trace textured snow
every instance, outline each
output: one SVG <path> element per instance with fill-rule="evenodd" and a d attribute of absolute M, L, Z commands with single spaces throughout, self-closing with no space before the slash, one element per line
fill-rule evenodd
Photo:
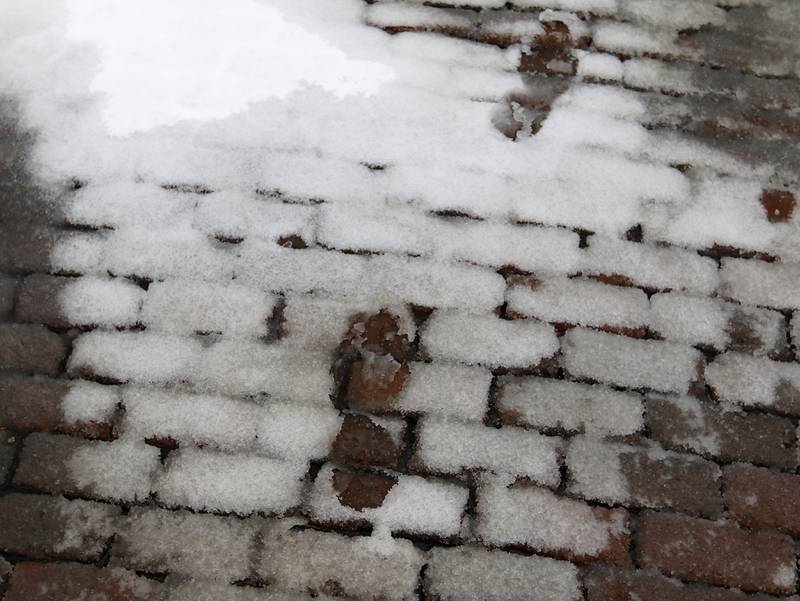
<path fill-rule="evenodd" d="M 159 454 L 158 449 L 146 445 L 142 442 L 119 440 L 110 443 L 95 441 L 85 441 L 67 460 L 70 476 L 79 487 L 90 490 L 96 496 L 113 500 L 134 502 L 146 500 L 152 489 L 152 477 L 159 466 Z"/>
<path fill-rule="evenodd" d="M 620 454 L 633 448 L 618 444 L 606 443 L 590 437 L 576 437 L 570 440 L 566 460 L 570 475 L 569 491 L 606 502 L 615 503 L 625 502 L 629 500 L 630 496 L 627 479 L 623 473 L 620 458 Z"/>
<path fill-rule="evenodd" d="M 66 421 L 73 424 L 89 422 L 108 422 L 116 410 L 120 400 L 118 388 L 111 386 L 106 386 L 85 381 L 77 380 L 72 383 L 69 390 L 62 400 L 62 410 Z"/>
<path fill-rule="evenodd" d="M 492 377 L 489 370 L 478 367 L 470 367 L 445 363 L 429 363 L 414 362 L 402 392 L 395 405 L 402 411 L 412 413 L 424 413 L 442 416 L 450 416 L 459 419 L 480 421 L 487 411 L 487 400 Z"/>
<path fill-rule="evenodd" d="M 706 380 L 718 396 L 720 400 L 742 406 L 769 408 L 777 405 L 779 388 L 786 387 L 791 392 L 786 396 L 793 396 L 796 400 L 797 392 L 800 388 L 800 366 L 796 363 L 786 363 L 740 353 L 729 352 L 720 355 L 706 367 Z M 796 408 L 778 408 L 776 409 L 797 412 Z"/>
<path fill-rule="evenodd" d="M 66 284 L 59 294 L 58 300 L 65 316 L 71 323 L 82 325 L 129 326 L 136 324 L 139 319 L 139 312 L 145 292 L 132 282 L 119 278 L 89 277 L 79 278 Z"/>
<path fill-rule="evenodd" d="M 765 263 L 760 261 L 726 258 L 721 262 L 719 294 L 742 302 L 781 309 L 800 309 L 800 264 Z"/>

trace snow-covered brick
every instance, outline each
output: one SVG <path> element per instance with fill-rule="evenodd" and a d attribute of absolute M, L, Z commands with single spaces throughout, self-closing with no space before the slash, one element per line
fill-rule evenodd
<path fill-rule="evenodd" d="M 233 283 L 216 283 L 175 279 L 169 279 L 162 282 L 154 282 L 149 286 L 142 309 L 142 322 L 148 329 L 178 334 L 192 334 L 196 332 L 220 332 L 226 335 L 245 337 L 262 337 L 267 335 L 267 322 L 272 315 L 275 299 L 270 294 Z"/>
<path fill-rule="evenodd" d="M 602 21 L 593 26 L 593 46 L 599 50 L 610 53 L 636 56 L 659 55 L 689 57 L 694 56 L 696 52 L 685 46 L 679 46 L 675 41 L 675 32 L 668 29 L 654 29 L 636 24 L 613 21 Z"/>
<path fill-rule="evenodd" d="M 265 405 L 258 423 L 258 439 L 260 448 L 267 453 L 292 460 L 301 461 L 324 458 L 328 453 L 342 423 L 342 416 L 331 406 L 305 406 L 293 403 L 282 403 L 277 402 Z"/>
<path fill-rule="evenodd" d="M 763 355 L 782 349 L 785 345 L 785 318 L 779 312 L 733 303 L 729 303 L 706 297 L 691 296 L 679 293 L 659 293 L 651 297 L 650 327 L 667 340 L 695 345 L 705 345 L 720 351 L 728 349 L 746 352 L 756 355 Z"/>
<path fill-rule="evenodd" d="M 98 274 L 102 272 L 101 263 L 106 236 L 78 232 L 62 235 L 52 250 L 50 257 L 50 262 L 54 271 L 73 274 Z"/>
<path fill-rule="evenodd" d="M 157 496 L 167 505 L 185 507 L 200 510 L 248 514 L 256 512 L 281 513 L 299 504 L 302 480 L 307 467 L 305 462 L 287 461 L 250 455 L 234 455 L 196 449 L 183 448 L 170 454 L 164 473 L 156 485 Z"/>
<path fill-rule="evenodd" d="M 649 340 L 642 340 L 578 328 L 567 331 L 562 340 L 563 367 L 574 377 L 591 379 L 599 382 L 633 388 L 646 388 L 666 392 L 686 393 L 697 378 L 703 363 L 703 354 L 687 345 Z"/>
<path fill-rule="evenodd" d="M 800 361 L 800 311 L 795 311 L 792 316 L 790 326 L 790 335 L 791 343 L 794 348 L 797 360 Z"/>
<path fill-rule="evenodd" d="M 696 2 L 692 0 L 672 0 L 668 2 L 661 2 L 650 0 L 621 0 L 619 17 L 622 19 L 635 21 L 658 27 L 671 28 L 678 30 L 696 29 L 708 25 L 720 26 L 725 23 L 725 11 L 709 2 Z"/>
<path fill-rule="evenodd" d="M 164 601 L 309 601 L 313 598 L 306 594 L 276 591 L 270 588 L 255 587 L 225 584 L 198 578 L 183 581 L 177 577 L 174 585 L 169 578 L 164 582 L 169 588 Z M 323 597 L 322 601 L 328 598 Z"/>
<path fill-rule="evenodd" d="M 500 478 L 483 478 L 478 485 L 477 525 L 476 534 L 479 540 L 485 544 L 495 546 L 522 546 L 531 550 L 569 558 L 579 562 L 596 560 L 612 563 L 620 563 L 627 560 L 627 549 L 629 545 L 628 517 L 625 511 L 593 507 L 584 502 L 559 496 L 548 490 L 526 485 L 509 486 L 510 482 Z"/>
<path fill-rule="evenodd" d="M 255 549 L 255 539 L 259 531 L 258 524 L 253 521 L 180 511 L 169 511 L 155 508 L 133 507 L 129 514 L 120 520 L 115 543 L 112 549 L 112 564 L 152 573 L 172 573 L 198 577 L 225 582 L 247 578 L 251 571 L 250 561 Z"/>
<path fill-rule="evenodd" d="M 355 472 L 328 464 L 322 468 L 315 481 L 309 502 L 309 508 L 315 520 L 326 522 L 345 523 L 370 522 L 377 532 L 400 531 L 418 534 L 432 535 L 445 538 L 460 535 L 462 516 L 467 503 L 468 493 L 466 488 L 451 483 L 414 476 Z M 425 512 L 419 511 L 419 507 L 425 507 Z"/>
<path fill-rule="evenodd" d="M 597 327 L 609 326 L 635 330 L 642 328 L 647 322 L 649 305 L 647 295 L 640 289 L 607 285 L 596 281 L 571 278 L 553 278 L 549 279 L 537 279 L 511 286 L 506 295 L 509 310 L 522 315 L 535 317 L 543 321 L 574 324 Z"/>
<path fill-rule="evenodd" d="M 77 424 L 90 422 L 101 423 L 108 422 L 112 419 L 120 400 L 119 390 L 113 386 L 107 386 L 80 380 L 73 380 L 67 393 L 62 399 L 62 409 L 65 421 L 70 424 Z"/>
<path fill-rule="evenodd" d="M 709 294 L 716 289 L 719 277 L 716 263 L 710 258 L 702 257 L 695 252 L 677 247 L 659 247 L 594 235 L 590 239 L 582 263 L 582 270 L 585 275 L 613 276 L 617 279 L 622 279 L 635 285 L 658 289 L 686 290 Z"/>
<path fill-rule="evenodd" d="M 577 74 L 580 78 L 604 81 L 621 81 L 623 77 L 623 63 L 615 55 L 595 52 L 578 51 L 577 55 L 579 59 Z"/>
<path fill-rule="evenodd" d="M 665 451 L 659 447 L 636 447 L 578 436 L 570 441 L 566 461 L 570 476 L 568 491 L 587 499 L 635 507 L 640 506 L 658 509 L 672 509 L 680 512 L 712 518 L 719 517 L 723 509 L 719 481 L 721 473 L 717 465 L 695 456 Z"/>
<path fill-rule="evenodd" d="M 271 581 L 279 589 L 314 594 L 332 594 L 362 601 L 379 598 L 389 601 L 413 601 L 416 597 L 419 572 L 424 562 L 424 555 L 409 540 L 395 539 L 384 541 L 378 549 L 372 537 L 349 537 L 312 530 L 292 530 L 279 535 L 267 537 L 261 563 L 258 570 L 259 574 Z"/>
<path fill-rule="evenodd" d="M 645 90 L 654 90 L 682 94 L 689 94 L 697 91 L 697 85 L 694 81 L 692 71 L 679 64 L 665 62 L 647 58 L 635 58 L 626 61 L 623 65 L 623 81 L 628 86 Z"/>
<path fill-rule="evenodd" d="M 425 575 L 425 589 L 429 597 L 446 601 L 504 601 L 533 597 L 541 601 L 576 601 L 582 598 L 576 567 L 567 562 L 536 556 L 527 557 L 502 551 L 491 551 L 477 547 L 462 546 L 453 548 L 435 548 L 431 550 L 428 566 Z"/>
<path fill-rule="evenodd" d="M 723 296 L 746 303 L 781 309 L 800 309 L 800 265 L 796 264 L 769 263 L 762 261 L 731 258 L 723 258 L 720 273 L 721 280 L 718 293 Z"/>
<path fill-rule="evenodd" d="M 86 276 L 69 281 L 59 293 L 58 298 L 62 311 L 70 323 L 81 325 L 95 325 L 120 327 L 135 325 L 139 319 L 139 311 L 146 292 L 135 284 L 122 278 L 109 278 Z"/>
<path fill-rule="evenodd" d="M 706 367 L 706 381 L 720 401 L 742 406 L 766 409 L 782 414 L 800 416 L 800 364 L 773 361 L 767 358 L 755 357 L 746 354 L 730 352 L 719 356 Z"/>
<path fill-rule="evenodd" d="M 439 362 L 429 363 L 415 362 L 411 364 L 410 373 L 401 394 L 395 403 L 401 412 L 420 413 L 478 421 L 483 418 L 488 406 L 488 395 L 492 377 L 490 370 L 479 367 L 465 366 Z"/>
<path fill-rule="evenodd" d="M 366 23 L 379 27 L 414 28 L 444 28 L 462 30 L 469 30 L 475 22 L 471 14 L 465 11 L 447 11 L 420 5 L 414 6 L 409 3 L 386 3 L 381 2 L 368 6 L 366 13 Z"/>
<path fill-rule="evenodd" d="M 558 342 L 553 328 L 549 325 L 533 321 L 506 321 L 490 315 L 476 316 L 445 312 L 433 314 L 426 323 L 422 336 L 422 344 L 433 359 L 454 360 L 469 364 L 482 364 L 489 367 L 526 367 L 537 365 L 540 361 L 553 355 L 558 351 Z"/>
<path fill-rule="evenodd" d="M 459 474 L 469 471 L 482 470 L 514 477 L 524 477 L 546 486 L 556 487 L 560 481 L 559 464 L 560 449 L 563 442 L 559 437 L 551 437 L 509 426 L 498 429 L 475 423 L 466 423 L 429 417 L 422 419 L 418 425 L 415 452 L 412 462 L 416 469 L 445 474 Z"/>
<path fill-rule="evenodd" d="M 618 391 L 599 385 L 591 385 L 559 380 L 536 377 L 505 377 L 499 382 L 498 409 L 505 423 L 547 430 L 554 429 L 571 433 L 583 432 L 594 435 L 631 435 L 643 429 L 643 404 L 639 394 Z"/>

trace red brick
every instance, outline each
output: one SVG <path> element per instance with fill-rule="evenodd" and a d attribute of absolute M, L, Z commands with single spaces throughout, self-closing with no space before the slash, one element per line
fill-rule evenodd
<path fill-rule="evenodd" d="M 390 412 L 394 409 L 395 402 L 402 392 L 410 372 L 408 365 L 404 364 L 399 364 L 390 357 L 384 357 L 371 361 L 359 361 L 353 364 L 348 383 L 346 398 L 348 406 L 356 410 L 360 410 L 378 414 Z"/>
<path fill-rule="evenodd" d="M 736 465 L 725 468 L 723 488 L 725 503 L 730 514 L 735 520 L 744 526 L 752 528 L 774 528 L 795 536 L 800 536 L 800 477 L 793 475 L 776 473 L 764 468 L 760 468 L 744 465 Z"/>
<path fill-rule="evenodd" d="M 587 601 L 764 601 L 776 598 L 760 595 L 754 597 L 735 589 L 713 587 L 701 584 L 685 583 L 665 577 L 653 571 L 641 570 L 637 571 L 602 567 L 593 567 L 584 574 L 583 580 L 587 593 Z"/>
<path fill-rule="evenodd" d="M 54 375 L 60 372 L 61 365 L 67 354 L 67 347 L 58 335 L 41 326 L 10 324 L 1 324 L 0 329 L 0 369 L 9 369 Z"/>
<path fill-rule="evenodd" d="M 764 209 L 768 220 L 772 223 L 777 223 L 786 222 L 790 220 L 796 206 L 796 200 L 794 196 L 790 191 L 786 190 L 769 189 L 763 191 L 760 200 L 761 204 Z"/>
<path fill-rule="evenodd" d="M 786 596 L 796 590 L 795 543 L 788 536 L 772 531 L 747 531 L 732 525 L 685 517 L 673 514 L 649 512 L 641 516 L 638 535 L 638 554 L 640 565 L 646 568 L 655 568 L 667 575 L 689 581 L 736 587 L 749 592 L 763 592 Z"/>
<path fill-rule="evenodd" d="M 17 564 L 11 578 L 5 601 L 48 601 L 74 599 L 83 599 L 94 601 L 155 601 L 160 598 L 160 584 L 120 568 L 110 568 L 100 569 L 94 566 L 71 563 L 45 563 L 23 562 Z"/>
<path fill-rule="evenodd" d="M 15 311 L 16 320 L 23 323 L 41 324 L 59 328 L 64 328 L 70 325 L 60 307 L 59 294 L 70 279 L 42 274 L 34 274 L 24 278 L 20 286 Z"/>
<path fill-rule="evenodd" d="M 395 436 L 376 420 L 364 415 L 346 415 L 331 450 L 330 459 L 335 462 L 377 466 L 398 469 L 401 460 L 403 447 L 402 438 L 404 431 L 404 422 L 397 420 L 399 431 Z"/>
<path fill-rule="evenodd" d="M 0 319 L 6 318 L 11 314 L 13 310 L 17 284 L 17 280 L 12 277 L 0 274 Z"/>
<path fill-rule="evenodd" d="M 71 386 L 69 381 L 50 378 L 6 376 L 0 378 L 0 426 L 6 426 L 14 430 L 25 432 L 37 431 L 76 434 L 90 438 L 109 440 L 112 436 L 112 424 L 108 422 L 87 422 L 73 423 L 66 421 L 63 411 L 62 401 Z"/>

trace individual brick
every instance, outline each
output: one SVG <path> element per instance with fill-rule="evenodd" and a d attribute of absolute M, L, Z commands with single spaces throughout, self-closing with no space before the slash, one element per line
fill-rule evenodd
<path fill-rule="evenodd" d="M 0 377 L 0 424 L 22 432 L 38 431 L 77 434 L 88 438 L 111 439 L 114 413 L 117 401 L 115 391 L 110 387 L 105 387 L 87 382 L 79 382 L 41 377 L 24 377 L 8 375 Z"/>
<path fill-rule="evenodd" d="M 159 449 L 144 444 L 120 440 L 111 443 L 83 440 L 67 436 L 33 433 L 26 438 L 14 478 L 14 484 L 52 493 L 59 493 L 122 501 L 142 501 L 148 497 L 152 488 L 152 474 L 159 466 Z"/>
<path fill-rule="evenodd" d="M 792 315 L 790 327 L 790 333 L 791 343 L 794 348 L 796 360 L 800 361 L 800 311 L 795 311 Z"/>
<path fill-rule="evenodd" d="M 638 447 L 577 437 L 572 439 L 568 450 L 566 462 L 570 476 L 568 491 L 586 498 L 605 502 L 658 509 L 667 508 L 689 514 L 712 518 L 720 517 L 723 509 L 719 484 L 720 470 L 715 464 L 695 456 L 668 452 L 654 446 L 650 448 Z"/>
<path fill-rule="evenodd" d="M 788 595 L 795 592 L 797 578 L 794 541 L 787 536 L 770 530 L 748 531 L 735 526 L 671 514 L 647 512 L 640 517 L 638 536 L 638 556 L 642 567 L 657 569 L 667 575 L 690 581 L 698 581 L 725 586 L 737 587 L 749 592 L 764 592 L 779 595 Z"/>
<path fill-rule="evenodd" d="M 706 382 L 720 401 L 742 406 L 764 409 L 783 415 L 800 417 L 800 364 L 796 363 L 780 362 L 739 353 L 726 353 L 719 356 L 706 367 Z"/>
<path fill-rule="evenodd" d="M 7 430 L 0 428 L 0 487 L 8 479 L 14 459 L 16 444 L 16 438 Z"/>
<path fill-rule="evenodd" d="M 235 518 L 141 507 L 133 507 L 127 516 L 119 520 L 117 537 L 112 548 L 112 565 L 121 565 L 133 570 L 154 573 L 167 572 L 212 579 L 241 580 L 251 575 L 250 559 L 255 551 L 255 541 L 260 529 L 260 522 Z"/>
<path fill-rule="evenodd" d="M 593 566 L 584 575 L 583 580 L 587 593 L 587 601 L 634 601 L 638 600 L 657 601 L 777 601 L 776 597 L 764 595 L 748 595 L 738 589 L 714 587 L 701 584 L 685 583 L 661 575 L 657 572 L 649 570 L 632 570 L 599 566 Z M 786 601 L 796 601 L 797 597 L 793 596 Z"/>
<path fill-rule="evenodd" d="M 83 326 L 128 327 L 140 324 L 140 310 L 145 291 L 132 281 L 119 277 L 103 277 L 85 276 L 78 278 L 73 278 L 65 284 L 58 294 L 58 302 L 66 321 L 71 324 Z"/>
<path fill-rule="evenodd" d="M 165 582 L 166 595 L 162 601 L 311 601 L 315 598 L 305 594 L 277 591 L 270 587 L 260 587 L 244 585 L 232 585 L 220 582 L 198 578 L 193 578 L 185 581 L 180 577 L 168 577 Z"/>
<path fill-rule="evenodd" d="M 574 377 L 591 379 L 603 383 L 633 388 L 646 388 L 666 392 L 686 393 L 698 377 L 698 371 L 703 365 L 702 354 L 689 346 L 650 340 L 641 340 L 578 328 L 567 331 L 562 340 L 562 359 L 565 369 Z"/>
<path fill-rule="evenodd" d="M 708 294 L 714 291 L 718 283 L 717 267 L 714 261 L 689 250 L 676 247 L 661 247 L 609 238 L 595 234 L 591 237 L 582 262 L 583 275 L 605 276 L 601 279 L 621 280 L 625 283 L 655 289 L 685 290 Z"/>
<path fill-rule="evenodd" d="M 431 363 L 411 362 L 410 371 L 402 391 L 395 401 L 395 406 L 404 413 L 420 413 L 466 420 L 482 420 L 488 407 L 488 395 L 492 377 L 491 371 L 484 368 L 442 363 Z"/>
<path fill-rule="evenodd" d="M 557 430 L 569 433 L 589 433 L 601 435 L 631 435 L 643 429 L 643 404 L 640 394 L 617 391 L 601 385 L 590 385 L 560 380 L 536 377 L 509 377 L 500 378 L 497 408 L 504 423 L 547 430 Z"/>
<path fill-rule="evenodd" d="M 743 526 L 756 529 L 773 528 L 795 536 L 800 535 L 800 477 L 794 475 L 777 473 L 761 468 L 741 464 L 726 467 L 724 471 L 723 489 L 725 504 L 731 516 Z"/>
<path fill-rule="evenodd" d="M 58 328 L 65 328 L 71 325 L 62 308 L 60 297 L 61 293 L 73 278 L 60 277 L 43 274 L 33 274 L 24 278 L 20 284 L 15 313 L 16 320 L 23 323 L 40 324 Z"/>
<path fill-rule="evenodd" d="M 42 326 L 11 324 L 0 324 L 0 369 L 8 369 L 54 375 L 58 373 L 67 353 L 67 349 L 60 337 Z"/>
<path fill-rule="evenodd" d="M 244 515 L 256 512 L 282 513 L 299 504 L 302 480 L 306 471 L 306 462 L 288 461 L 253 455 L 228 454 L 190 448 L 183 448 L 170 454 L 164 471 L 154 487 L 160 500 L 169 506 L 190 508 L 200 510 L 238 513 Z"/>
<path fill-rule="evenodd" d="M 59 558 L 83 561 L 97 561 L 104 551 L 107 542 L 114 533 L 113 519 L 121 513 L 119 507 L 80 500 L 68 500 L 58 497 L 11 493 L 0 498 L 0 523 L 4 524 L 0 531 L 0 550 L 32 558 Z"/>
<path fill-rule="evenodd" d="M 50 268 L 50 254 L 56 240 L 56 233 L 52 230 L 41 228 L 4 228 L 0 240 L 0 272 L 15 274 L 23 274 L 33 272 L 47 272 Z"/>
<path fill-rule="evenodd" d="M 509 479 L 484 477 L 479 481 L 478 492 L 476 535 L 483 544 L 501 547 L 521 548 L 581 563 L 599 562 L 623 565 L 629 561 L 628 552 L 630 541 L 628 513 L 624 510 L 612 510 L 600 507 L 593 507 L 581 501 L 559 496 L 546 489 L 525 485 L 509 486 Z"/>
<path fill-rule="evenodd" d="M 767 263 L 763 261 L 733 258 L 722 258 L 718 293 L 722 296 L 753 305 L 759 305 L 779 309 L 800 310 L 800 264 Z"/>
<path fill-rule="evenodd" d="M 533 317 L 548 322 L 621 330 L 629 334 L 644 335 L 644 326 L 648 323 L 649 302 L 646 294 L 640 289 L 606 285 L 597 281 L 578 279 L 572 279 L 564 277 L 540 280 L 528 279 L 510 287 L 506 293 L 507 307 L 514 314 Z"/>
<path fill-rule="evenodd" d="M 0 274 L 0 319 L 4 319 L 11 315 L 14 307 L 17 288 L 17 279 L 7 275 Z"/>
<path fill-rule="evenodd" d="M 393 539 L 376 544 L 371 537 L 350 537 L 310 530 L 288 530 L 273 536 L 267 535 L 258 574 L 273 582 L 277 589 L 320 595 L 330 595 L 362 601 L 381 599 L 388 601 L 411 601 L 415 600 L 419 573 L 424 561 L 424 555 L 407 540 Z"/>
<path fill-rule="evenodd" d="M 53 599 L 91 599 L 95 601 L 161 601 L 161 584 L 119 568 L 110 568 L 100 569 L 95 566 L 72 563 L 45 563 L 21 562 L 16 565 L 4 601 L 49 601 Z"/>
<path fill-rule="evenodd" d="M 399 419 L 369 417 L 365 415 L 346 415 L 331 448 L 329 457 L 333 462 L 385 467 L 391 469 L 398 469 L 402 459 L 404 447 L 405 422 Z"/>
<path fill-rule="evenodd" d="M 530 321 L 510 321 L 491 316 L 472 316 L 454 313 L 435 313 L 428 320 L 422 333 L 422 344 L 433 359 L 453 360 L 469 364 L 482 364 L 489 367 L 530 367 L 555 354 L 558 350 L 558 342 L 553 328 L 546 324 Z"/>
<path fill-rule="evenodd" d="M 508 426 L 499 429 L 481 424 L 447 421 L 435 418 L 424 418 L 417 424 L 416 441 L 412 463 L 414 470 L 444 474 L 457 474 L 485 470 L 493 473 L 525 478 L 549 487 L 557 487 L 560 480 L 559 465 L 563 440 L 557 437 L 545 436 L 519 428 Z"/>
<path fill-rule="evenodd" d="M 468 498 L 468 489 L 452 483 L 406 475 L 390 475 L 368 472 L 360 472 L 326 464 L 317 475 L 308 503 L 308 508 L 312 517 L 318 522 L 351 525 L 370 523 L 377 528 L 442 538 L 456 537 L 460 533 L 462 517 Z M 416 511 L 420 507 L 425 507 L 426 511 Z"/>
<path fill-rule="evenodd" d="M 371 355 L 367 359 L 353 363 L 348 378 L 345 398 L 348 407 L 354 410 L 377 414 L 389 413 L 396 409 L 397 399 L 401 394 L 409 375 L 409 365 L 397 361 L 390 355 Z"/>
<path fill-rule="evenodd" d="M 693 452 L 725 462 L 741 461 L 787 469 L 793 469 L 798 463 L 795 427 L 790 419 L 765 414 L 725 411 L 717 405 L 687 397 L 649 397 L 647 401 L 646 422 L 650 437 L 672 450 Z"/>
<path fill-rule="evenodd" d="M 540 601 L 575 601 L 582 599 L 575 566 L 570 563 L 537 556 L 528 557 L 501 551 L 491 551 L 475 547 L 462 546 L 451 548 L 436 547 L 431 550 L 428 567 L 425 573 L 425 584 L 426 598 L 442 601 L 506 601 L 512 599 L 534 598 Z"/>
<path fill-rule="evenodd" d="M 744 352 L 755 355 L 764 355 L 782 351 L 785 346 L 785 317 L 776 311 L 721 301 L 713 298 L 692 296 L 678 293 L 662 293 L 651 296 L 650 327 L 667 340 L 694 345 L 704 345 L 719 351 L 730 350 Z"/>

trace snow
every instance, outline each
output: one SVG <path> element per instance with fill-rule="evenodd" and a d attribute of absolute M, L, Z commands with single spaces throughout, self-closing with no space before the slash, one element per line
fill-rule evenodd
<path fill-rule="evenodd" d="M 59 293 L 58 301 L 66 318 L 71 324 L 84 325 L 97 325 L 123 327 L 135 325 L 139 319 L 139 313 L 144 293 L 142 289 L 130 281 L 120 278 L 109 278 L 86 276 L 68 282 Z"/>
<path fill-rule="evenodd" d="M 542 601 L 576 601 L 581 598 L 576 568 L 570 563 L 537 556 L 527 557 L 502 551 L 491 551 L 478 547 L 463 546 L 455 548 L 435 548 L 431 550 L 430 561 L 426 574 L 427 589 L 435 597 L 444 601 L 503 601 L 526 598 L 532 591 L 536 591 L 536 598 Z"/>
<path fill-rule="evenodd" d="M 582 78 L 589 79 L 595 79 L 603 81 L 623 81 L 624 66 L 620 59 L 611 54 L 598 53 L 592 52 L 580 51 L 577 55 L 579 59 L 577 71 L 577 75 Z"/>
<path fill-rule="evenodd" d="M 500 412 L 515 423 L 541 429 L 560 429 L 570 433 L 583 432 L 592 435 L 631 435 L 643 429 L 643 404 L 640 396 L 633 393 L 617 391 L 607 387 L 536 377 L 507 377 L 500 380 L 500 392 L 497 404 Z"/>
<path fill-rule="evenodd" d="M 547 486 L 556 487 L 560 479 L 559 466 L 559 450 L 563 442 L 560 438 L 544 436 L 511 426 L 498 429 L 480 424 L 468 424 L 426 417 L 418 423 L 414 461 L 422 464 L 426 470 L 436 473 L 458 474 L 476 470 L 487 470 L 493 473 L 527 478 Z"/>
<path fill-rule="evenodd" d="M 400 411 L 452 417 L 464 420 L 478 421 L 482 419 L 487 409 L 488 394 L 492 378 L 491 371 L 478 367 L 472 367 L 438 362 L 430 363 L 412 362 L 409 376 L 402 392 L 395 404 Z"/>
<path fill-rule="evenodd" d="M 730 258 L 723 258 L 721 267 L 719 292 L 722 296 L 747 303 L 781 309 L 800 309 L 800 264 L 769 263 L 758 261 Z"/>
<path fill-rule="evenodd" d="M 503 366 L 510 367 L 522 367 L 533 366 L 556 353 L 558 349 L 558 343 L 553 328 L 549 325 L 533 321 L 506 321 L 493 316 L 473 316 L 450 312 L 441 313 L 437 312 L 429 318 L 421 334 L 423 346 L 433 359 L 454 360 L 469 364 L 480 364 L 491 367 Z"/>
<path fill-rule="evenodd" d="M 756 357 L 741 353 L 730 352 L 720 355 L 706 367 L 706 380 L 721 401 L 744 407 L 774 408 L 780 411 L 787 411 L 794 414 L 798 411 L 796 404 L 791 402 L 791 396 L 797 397 L 796 390 L 800 390 L 800 365 L 793 363 L 776 362 L 766 358 Z M 779 390 L 782 386 L 796 391 L 785 394 L 788 407 L 781 406 Z"/>
<path fill-rule="evenodd" d="M 629 451 L 634 452 L 634 448 L 619 444 L 605 443 L 587 436 L 570 439 L 566 460 L 570 475 L 568 490 L 573 493 L 610 503 L 618 503 L 628 501 L 631 495 L 626 478 L 622 469 L 620 454 Z"/>
<path fill-rule="evenodd" d="M 118 440 L 110 443 L 95 441 L 86 441 L 67 459 L 68 473 L 78 487 L 88 490 L 92 495 L 113 500 L 133 502 L 146 500 L 152 489 L 152 477 L 159 466 L 159 451 L 154 447 L 147 446 L 142 442 Z"/>
<path fill-rule="evenodd" d="M 657 391 L 687 393 L 691 382 L 697 377 L 698 365 L 702 364 L 703 358 L 701 353 L 687 345 L 650 340 L 641 340 L 578 328 L 567 331 L 562 341 L 563 365 L 572 377 L 587 378 L 603 383 L 633 388 L 649 388 Z"/>
<path fill-rule="evenodd" d="M 72 382 L 67 393 L 62 399 L 62 411 L 66 422 L 72 424 L 91 422 L 109 422 L 117 408 L 120 400 L 118 388 L 111 386 L 106 386 L 81 380 L 77 380 Z"/>

